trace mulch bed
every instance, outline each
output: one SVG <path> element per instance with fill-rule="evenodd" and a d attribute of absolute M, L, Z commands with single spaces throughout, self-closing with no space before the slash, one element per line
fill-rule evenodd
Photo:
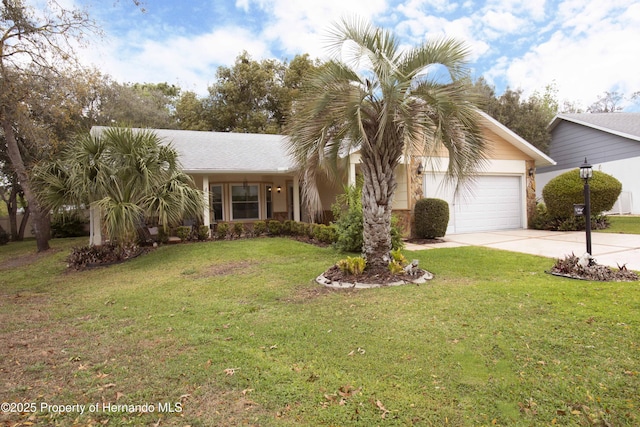
<path fill-rule="evenodd" d="M 413 238 L 409 239 L 404 240 L 409 243 L 421 245 L 434 244 L 444 243 L 445 241 L 444 239 L 434 238 L 435 239 L 417 238 Z"/>
<path fill-rule="evenodd" d="M 639 276 L 635 272 L 628 270 L 624 265 L 617 270 L 611 268 L 607 266 L 599 265 L 593 261 L 587 266 L 579 265 L 580 258 L 574 255 L 570 255 L 562 259 L 557 260 L 556 263 L 548 273 L 553 275 L 575 279 L 591 281 L 636 281 L 640 280 Z"/>

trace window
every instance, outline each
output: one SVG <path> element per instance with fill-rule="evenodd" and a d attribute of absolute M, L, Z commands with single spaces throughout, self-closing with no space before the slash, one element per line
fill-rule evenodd
<path fill-rule="evenodd" d="M 231 204 L 232 218 L 233 220 L 244 219 L 260 219 L 259 211 L 259 186 L 254 184 L 252 185 L 244 184 L 242 185 L 231 185 Z"/>
<path fill-rule="evenodd" d="M 213 222 L 223 220 L 223 190 L 222 185 L 212 185 L 210 188 L 210 208 L 213 215 L 210 222 Z"/>
<path fill-rule="evenodd" d="M 266 185 L 266 193 L 265 197 L 266 201 L 266 218 L 270 220 L 273 216 L 272 215 L 272 196 L 273 186 L 271 185 Z"/>

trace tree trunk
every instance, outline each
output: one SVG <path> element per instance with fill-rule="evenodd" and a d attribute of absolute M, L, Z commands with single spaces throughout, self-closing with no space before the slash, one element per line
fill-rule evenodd
<path fill-rule="evenodd" d="M 15 185 L 12 185 L 9 197 L 9 199 L 5 201 L 7 207 L 9 219 L 11 240 L 18 241 L 22 240 L 19 235 L 18 231 L 17 220 L 17 196 L 18 192 Z"/>
<path fill-rule="evenodd" d="M 18 232 L 16 240 L 21 241 L 24 239 L 24 235 L 26 227 L 30 214 L 30 210 L 28 206 L 26 206 L 24 212 Z"/>
<path fill-rule="evenodd" d="M 367 268 L 375 269 L 382 268 L 386 269 L 390 260 L 390 252 L 392 248 L 391 233 L 391 220 L 393 196 L 397 185 L 395 175 L 395 171 L 397 164 L 397 156 L 392 156 L 388 149 L 383 149 L 381 153 L 366 153 L 363 149 L 361 165 L 364 179 L 362 195 L 363 221 L 363 252 L 367 262 Z"/>
<path fill-rule="evenodd" d="M 33 215 L 33 227 L 37 245 L 38 252 L 49 250 L 50 224 L 48 213 L 42 210 L 31 188 L 30 181 L 19 148 L 10 117 L 8 114 L 7 107 L 3 105 L 1 117 L 7 148 L 7 152 L 13 169 L 17 175 L 21 186 L 28 204 Z"/>

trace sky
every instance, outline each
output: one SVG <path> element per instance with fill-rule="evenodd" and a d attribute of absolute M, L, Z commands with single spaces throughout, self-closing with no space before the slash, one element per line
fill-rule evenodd
<path fill-rule="evenodd" d="M 327 59 L 326 38 L 331 26 L 342 19 L 357 17 L 394 32 L 404 46 L 415 46 L 438 36 L 455 37 L 465 42 L 470 49 L 470 67 L 473 78 L 484 77 L 500 94 L 508 87 L 522 90 L 525 96 L 544 91 L 548 85 L 555 85 L 559 102 L 568 101 L 585 108 L 606 92 L 616 91 L 628 96 L 640 89 L 640 1 L 636 0 L 239 0 L 143 0 L 139 8 L 130 0 L 58 0 L 64 4 L 86 8 L 104 31 L 104 38 L 94 41 L 80 55 L 85 63 L 94 65 L 120 82 L 166 82 L 203 95 L 214 81 L 218 66 L 232 66 L 236 57 L 245 50 L 256 60 L 268 59 L 291 60 L 298 54 L 308 53 L 313 58 Z"/>

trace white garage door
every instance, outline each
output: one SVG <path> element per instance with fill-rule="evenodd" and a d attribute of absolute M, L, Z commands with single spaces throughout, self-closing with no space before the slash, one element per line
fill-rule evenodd
<path fill-rule="evenodd" d="M 436 177 L 425 180 L 425 196 L 441 198 L 447 201 L 450 206 L 450 220 L 447 233 L 464 233 L 523 228 L 522 217 L 523 198 L 521 188 L 521 176 L 498 176 L 486 175 L 477 177 L 464 196 L 453 197 L 452 190 L 444 191 L 441 185 L 442 177 Z"/>

